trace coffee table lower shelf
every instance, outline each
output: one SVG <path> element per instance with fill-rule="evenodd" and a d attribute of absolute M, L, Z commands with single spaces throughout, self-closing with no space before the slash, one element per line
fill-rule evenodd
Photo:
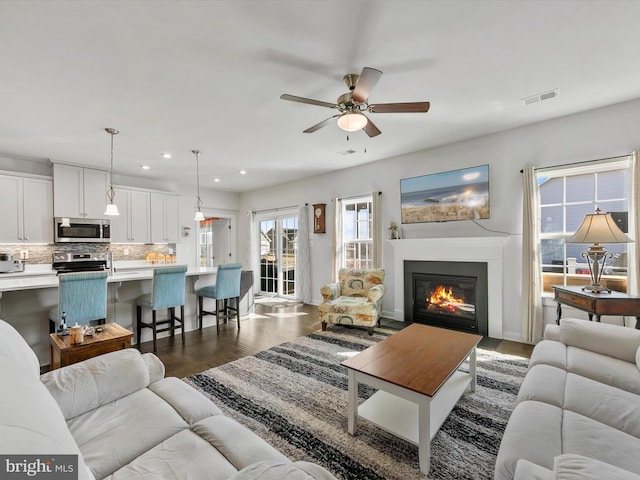
<path fill-rule="evenodd" d="M 415 402 L 384 390 L 380 390 L 358 407 L 358 417 L 368 420 L 384 430 L 419 446 L 419 404 Z M 456 404 L 472 381 L 472 375 L 457 370 L 447 381 L 434 397 L 430 398 L 421 395 L 420 401 L 426 400 L 430 403 L 429 408 L 430 419 L 429 424 L 429 440 L 432 440 Z M 395 386 L 385 385 L 386 390 L 390 390 Z M 370 385 L 369 381 L 362 382 Z"/>

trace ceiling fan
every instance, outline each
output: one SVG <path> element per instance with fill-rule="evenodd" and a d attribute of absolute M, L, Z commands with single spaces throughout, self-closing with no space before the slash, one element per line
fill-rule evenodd
<path fill-rule="evenodd" d="M 374 137 L 382 133 L 378 127 L 362 112 L 367 111 L 371 113 L 425 113 L 429 110 L 430 102 L 387 103 L 383 104 L 369 104 L 368 99 L 370 92 L 378 82 L 383 73 L 379 70 L 365 66 L 360 74 L 346 74 L 343 79 L 350 91 L 337 98 L 336 104 L 287 94 L 280 95 L 280 99 L 336 109 L 340 112 L 305 130 L 304 133 L 312 133 L 324 127 L 333 119 L 337 117 L 337 123 L 339 127 L 348 132 L 363 130 L 370 137 Z"/>

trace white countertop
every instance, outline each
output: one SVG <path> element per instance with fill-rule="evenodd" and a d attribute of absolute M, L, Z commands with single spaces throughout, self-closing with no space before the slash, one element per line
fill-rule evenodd
<path fill-rule="evenodd" d="M 44 288 L 58 288 L 58 278 L 54 269 L 53 271 L 49 264 L 48 268 L 37 269 L 23 272 L 8 273 L 0 275 L 0 292 Z M 111 283 L 141 280 L 151 280 L 153 275 L 153 269 L 167 266 L 169 265 L 123 266 L 118 267 L 116 264 L 116 270 L 114 274 L 108 276 L 107 282 Z M 216 274 L 217 267 L 199 267 L 188 269 L 187 276 L 198 276 L 212 274 Z"/>

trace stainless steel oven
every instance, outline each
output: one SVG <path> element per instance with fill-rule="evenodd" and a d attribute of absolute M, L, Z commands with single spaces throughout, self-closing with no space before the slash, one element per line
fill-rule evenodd
<path fill-rule="evenodd" d="M 56 217 L 54 220 L 54 241 L 57 243 L 68 243 L 72 242 L 85 243 L 110 243 L 110 221 L 103 219 L 82 219 L 74 218 Z"/>

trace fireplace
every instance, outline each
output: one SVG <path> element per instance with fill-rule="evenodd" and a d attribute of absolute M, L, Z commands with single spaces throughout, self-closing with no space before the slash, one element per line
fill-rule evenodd
<path fill-rule="evenodd" d="M 405 321 L 420 323 L 463 331 L 488 335 L 488 293 L 487 264 L 481 262 L 404 261 L 405 287 Z"/>

